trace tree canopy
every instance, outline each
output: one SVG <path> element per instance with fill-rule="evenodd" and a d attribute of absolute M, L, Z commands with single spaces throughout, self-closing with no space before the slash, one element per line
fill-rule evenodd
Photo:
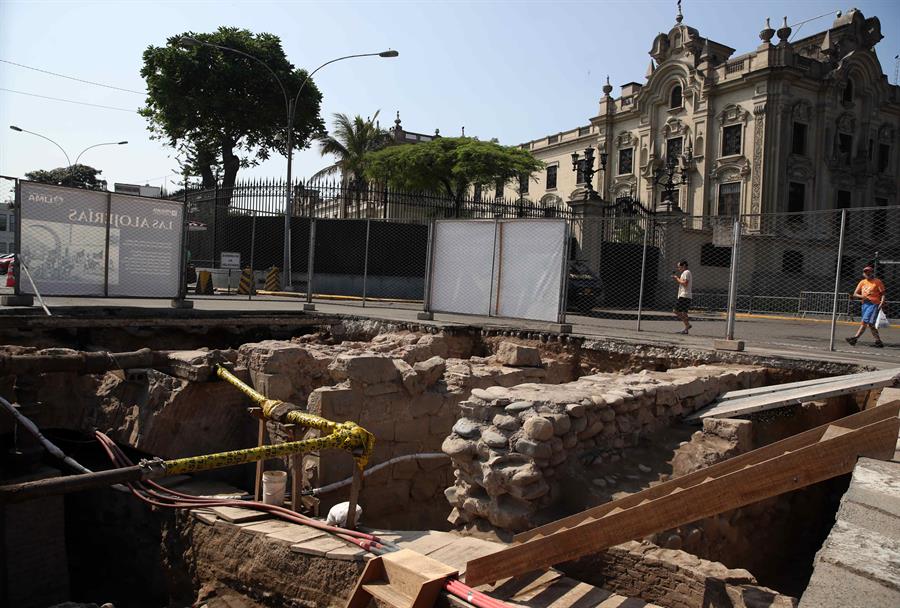
<path fill-rule="evenodd" d="M 390 134 L 377 124 L 378 111 L 372 117 L 365 119 L 358 115 L 351 119 L 347 114 L 335 113 L 332 131 L 319 137 L 320 152 L 323 156 L 330 155 L 337 157 L 337 162 L 317 173 L 315 177 L 341 172 L 345 178 L 353 179 L 358 182 L 363 179 L 366 161 L 369 153 L 379 150 L 390 144 Z"/>
<path fill-rule="evenodd" d="M 399 188 L 415 191 L 443 192 L 459 204 L 470 186 L 493 184 L 500 180 L 505 181 L 527 177 L 545 166 L 528 151 L 515 146 L 503 146 L 495 142 L 487 142 L 465 137 L 451 138 L 439 137 L 429 142 L 389 147 L 368 155 L 365 173 L 369 178 L 382 181 Z"/>
<path fill-rule="evenodd" d="M 150 46 L 144 52 L 141 74 L 147 85 L 146 106 L 139 111 L 150 121 L 149 130 L 172 146 L 188 153 L 186 165 L 202 176 L 204 188 L 215 186 L 217 169 L 221 168 L 223 187 L 233 187 L 239 167 L 251 166 L 268 158 L 272 150 L 286 154 L 285 130 L 287 121 L 286 95 L 292 100 L 309 74 L 288 61 L 278 37 L 267 33 L 254 34 L 246 29 L 222 27 L 209 34 L 188 32 L 170 37 L 163 47 Z M 305 86 L 298 100 L 293 127 L 293 148 L 302 150 L 325 128 L 320 115 L 321 94 L 311 79 Z M 265 66 L 250 58 L 231 51 L 200 45 L 181 48 L 182 37 L 235 49 L 259 59 Z M 267 67 L 278 77 L 285 89 L 284 94 Z"/>
<path fill-rule="evenodd" d="M 102 171 L 83 164 L 78 164 L 67 167 L 61 167 L 50 170 L 35 170 L 25 174 L 26 179 L 41 183 L 101 191 L 107 190 L 107 181 L 99 178 Z"/>

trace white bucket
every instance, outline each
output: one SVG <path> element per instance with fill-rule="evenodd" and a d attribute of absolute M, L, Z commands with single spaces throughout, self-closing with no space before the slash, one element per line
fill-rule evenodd
<path fill-rule="evenodd" d="M 285 499 L 285 490 L 287 475 L 286 471 L 265 471 L 263 474 L 262 484 L 263 502 L 267 504 L 282 506 Z"/>

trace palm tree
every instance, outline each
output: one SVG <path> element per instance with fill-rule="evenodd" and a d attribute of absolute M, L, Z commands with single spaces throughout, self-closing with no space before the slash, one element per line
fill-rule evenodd
<path fill-rule="evenodd" d="M 332 133 L 319 138 L 321 156 L 332 155 L 337 157 L 337 162 L 316 173 L 310 180 L 310 183 L 323 176 L 340 172 L 342 176 L 342 184 L 346 186 L 352 183 L 356 190 L 357 216 L 360 212 L 360 195 L 365 186 L 363 175 L 367 154 L 385 147 L 391 142 L 390 134 L 376 123 L 378 111 L 370 118 L 364 119 L 357 114 L 353 119 L 342 113 L 335 113 Z M 348 215 L 345 205 L 344 216 Z"/>

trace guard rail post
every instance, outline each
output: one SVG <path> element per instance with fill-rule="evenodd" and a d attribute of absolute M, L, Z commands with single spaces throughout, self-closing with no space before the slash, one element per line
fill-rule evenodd
<path fill-rule="evenodd" d="M 741 234 L 741 225 L 740 218 L 734 221 L 733 236 L 733 240 L 729 286 L 729 293 L 726 329 L 726 340 L 734 340 L 734 333 L 736 310 L 737 288 L 737 271 L 739 263 L 740 238 Z"/>
<path fill-rule="evenodd" d="M 315 246 L 316 230 L 316 219 L 310 219 L 309 242 L 307 269 L 306 303 L 302 306 L 304 311 L 312 311 L 316 310 L 315 305 L 312 301 L 313 284 L 314 274 Z"/>

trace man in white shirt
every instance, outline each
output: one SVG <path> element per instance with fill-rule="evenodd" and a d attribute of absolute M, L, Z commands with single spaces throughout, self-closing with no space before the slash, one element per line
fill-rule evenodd
<path fill-rule="evenodd" d="M 684 325 L 684 329 L 677 333 L 687 335 L 692 327 L 689 317 L 689 310 L 692 300 L 692 275 L 686 260 L 682 260 L 677 265 L 677 271 L 672 274 L 673 278 L 678 285 L 677 298 L 674 310 L 675 315 Z"/>

